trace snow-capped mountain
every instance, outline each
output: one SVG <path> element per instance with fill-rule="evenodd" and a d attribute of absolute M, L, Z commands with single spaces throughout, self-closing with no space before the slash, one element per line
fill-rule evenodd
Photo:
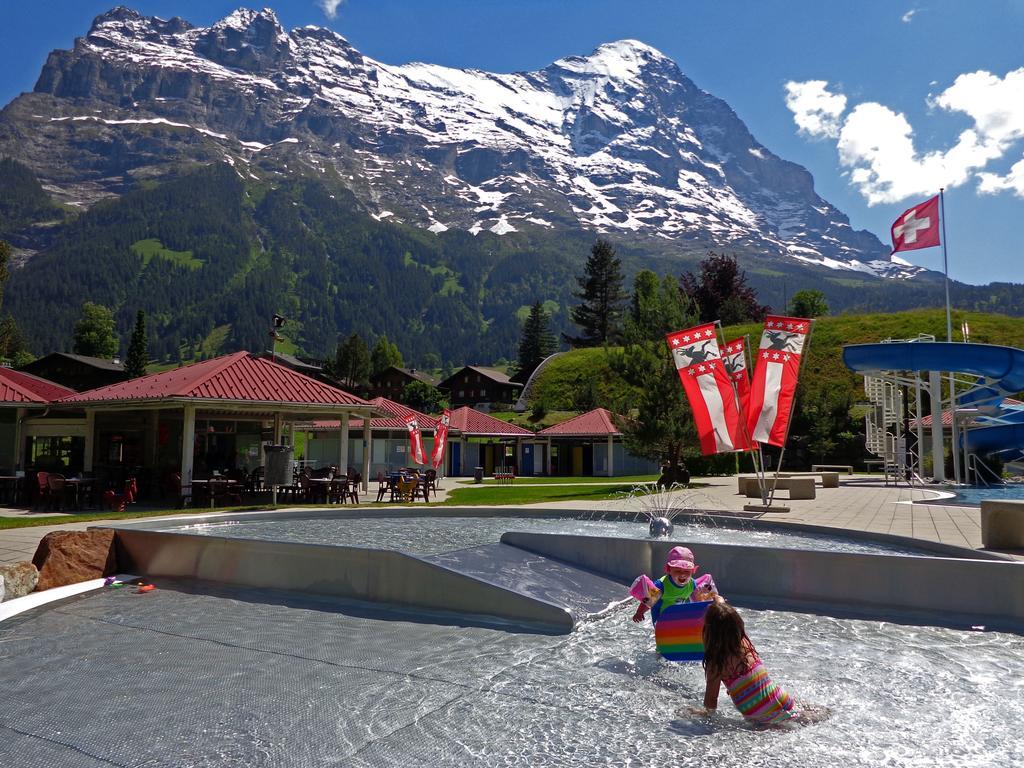
<path fill-rule="evenodd" d="M 424 64 L 390 65 L 365 57 L 334 31 L 310 26 L 285 32 L 272 11 L 239 10 L 206 29 L 179 19 L 159 20 L 119 7 L 99 17 L 72 50 L 51 53 L 33 93 L 20 96 L 0 115 L 0 153 L 21 157 L 59 199 L 84 206 L 188 162 L 227 159 L 244 179 L 286 172 L 296 163 L 337 175 L 373 215 L 439 232 L 450 229 L 501 234 L 533 228 L 580 228 L 645 242 L 658 250 L 718 248 L 889 277 L 910 277 L 919 270 L 888 258 L 888 249 L 872 233 L 852 230 L 847 217 L 815 193 L 809 172 L 762 147 L 725 102 L 701 90 L 665 55 L 641 42 L 626 40 L 605 44 L 587 56 L 568 56 L 536 72 L 501 74 Z"/>

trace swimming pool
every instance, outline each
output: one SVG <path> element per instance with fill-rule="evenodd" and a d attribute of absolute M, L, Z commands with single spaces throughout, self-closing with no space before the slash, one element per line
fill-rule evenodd
<path fill-rule="evenodd" d="M 950 488 L 956 495 L 954 499 L 941 500 L 934 503 L 970 506 L 980 506 L 981 501 L 990 500 L 1015 500 L 1024 501 L 1024 483 L 1014 483 L 1000 486 L 982 487 Z"/>
<path fill-rule="evenodd" d="M 508 531 L 538 532 L 649 539 L 647 522 L 617 520 L 500 516 L 453 516 L 391 517 L 375 515 L 364 517 L 337 517 L 321 516 L 305 518 L 250 519 L 235 522 L 191 524 L 167 527 L 161 530 L 211 536 L 391 549 L 418 555 L 433 555 L 499 541 L 502 534 Z M 753 546 L 876 554 L 933 555 L 926 550 L 802 532 L 726 527 L 678 520 L 671 539 L 693 543 L 727 543 Z"/>
<path fill-rule="evenodd" d="M 332 765 L 360 768 L 419 765 L 522 768 L 806 765 L 810 768 L 956 765 L 960 768 L 1007 768 L 1024 764 L 1024 742 L 1017 737 L 1024 714 L 1023 637 L 1007 634 L 913 627 L 777 611 L 743 610 L 748 631 L 774 678 L 797 699 L 831 708 L 831 719 L 811 727 L 756 731 L 745 725 L 723 692 L 717 716 L 701 719 L 678 711 L 701 700 L 704 684 L 699 666 L 664 663 L 654 652 L 650 626 L 631 624 L 629 608 L 583 625 L 569 636 L 531 635 L 478 627 L 453 627 L 374 606 L 165 579 L 148 595 L 113 589 L 34 611 L 0 625 L 0 683 L 5 703 L 0 718 L 0 764 L 31 768 L 172 765 L 298 767 Z"/>

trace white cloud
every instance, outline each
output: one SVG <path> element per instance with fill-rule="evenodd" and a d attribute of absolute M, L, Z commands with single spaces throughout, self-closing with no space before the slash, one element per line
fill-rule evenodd
<path fill-rule="evenodd" d="M 337 17 L 337 9 L 345 0 L 318 0 L 317 3 L 328 18 L 333 19 Z"/>
<path fill-rule="evenodd" d="M 912 9 L 904 13 L 901 17 L 901 21 L 904 23 L 910 23 L 915 15 L 917 14 L 919 9 Z"/>
<path fill-rule="evenodd" d="M 825 137 L 838 138 L 840 125 L 839 119 L 846 107 L 847 100 L 844 95 L 829 93 L 827 81 L 813 80 L 804 82 L 791 81 L 786 83 L 786 105 L 792 112 L 800 133 L 817 138 Z"/>
<path fill-rule="evenodd" d="M 1020 160 L 1011 167 L 1008 173 L 1004 176 L 992 173 L 978 173 L 979 182 L 978 191 L 984 194 L 995 194 L 1002 191 L 1012 191 L 1020 197 L 1024 197 L 1024 160 Z"/>
<path fill-rule="evenodd" d="M 915 195 L 932 194 L 940 187 L 955 187 L 976 179 L 983 194 L 1011 190 L 1024 197 L 1024 162 L 1016 164 L 1006 177 L 981 171 L 991 162 L 1004 156 L 1016 142 L 1024 138 L 1024 67 L 1008 73 L 1004 78 L 982 71 L 960 75 L 948 89 L 928 100 L 931 105 L 947 113 L 961 113 L 970 117 L 974 125 L 960 133 L 954 145 L 948 149 L 920 152 L 914 143 L 914 131 L 905 116 L 875 102 L 860 103 L 841 120 L 846 97 L 828 93 L 823 81 L 787 84 L 787 103 L 802 134 L 836 137 L 841 164 L 849 169 L 849 177 L 870 205 L 896 202 Z M 814 109 L 817 102 L 825 103 L 825 107 Z"/>

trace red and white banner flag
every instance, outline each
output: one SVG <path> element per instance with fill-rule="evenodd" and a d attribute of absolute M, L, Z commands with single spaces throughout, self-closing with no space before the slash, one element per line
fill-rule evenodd
<path fill-rule="evenodd" d="M 410 455 L 414 463 L 419 464 L 425 464 L 426 462 L 422 443 L 422 439 L 417 417 L 413 414 L 408 414 L 404 418 L 409 433 L 410 445 Z"/>
<path fill-rule="evenodd" d="M 668 344 L 693 413 L 703 454 L 707 455 L 746 449 L 747 444 L 744 438 L 734 392 L 720 353 L 714 324 L 710 323 L 667 335 Z"/>
<path fill-rule="evenodd" d="M 741 418 L 745 420 L 750 407 L 750 384 L 745 351 L 746 341 L 743 336 L 726 342 L 725 355 L 724 359 L 727 372 L 735 387 L 739 402 Z"/>
<path fill-rule="evenodd" d="M 446 446 L 451 417 L 449 408 L 444 410 L 435 432 L 434 445 L 431 460 L 433 468 L 436 469 L 440 466 L 443 460 Z"/>
<path fill-rule="evenodd" d="M 797 384 L 801 357 L 804 352 L 808 334 L 813 320 L 769 315 L 766 319 L 756 360 L 750 398 L 750 407 L 747 413 L 748 432 L 753 441 L 778 446 L 784 446 Z"/>
<path fill-rule="evenodd" d="M 940 244 L 939 198 L 936 196 L 925 202 L 907 210 L 892 224 L 891 231 L 893 248 L 892 253 L 909 250 L 932 247 Z"/>

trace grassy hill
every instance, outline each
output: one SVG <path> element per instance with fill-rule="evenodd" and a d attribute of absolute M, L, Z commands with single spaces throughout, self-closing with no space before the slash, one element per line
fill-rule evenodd
<path fill-rule="evenodd" d="M 906 339 L 929 333 L 941 341 L 946 339 L 945 313 L 941 310 L 916 310 L 907 312 L 848 315 L 820 318 L 815 323 L 797 395 L 797 412 L 792 425 L 790 447 L 797 462 L 831 461 L 858 462 L 863 456 L 861 431 L 864 408 L 863 378 L 846 369 L 842 361 L 842 347 L 846 344 L 877 342 L 886 339 Z M 535 384 L 531 406 L 540 401 L 549 410 L 584 410 L 598 405 L 625 410 L 629 407 L 631 390 L 609 367 L 609 353 L 615 350 L 581 349 L 562 355 L 546 367 Z M 1024 318 L 974 312 L 954 311 L 953 315 L 954 341 L 962 341 L 961 324 L 968 323 L 971 342 L 1007 345 L 1024 348 Z M 753 346 L 759 342 L 762 324 L 748 324 L 724 329 L 727 340 L 747 334 Z"/>

